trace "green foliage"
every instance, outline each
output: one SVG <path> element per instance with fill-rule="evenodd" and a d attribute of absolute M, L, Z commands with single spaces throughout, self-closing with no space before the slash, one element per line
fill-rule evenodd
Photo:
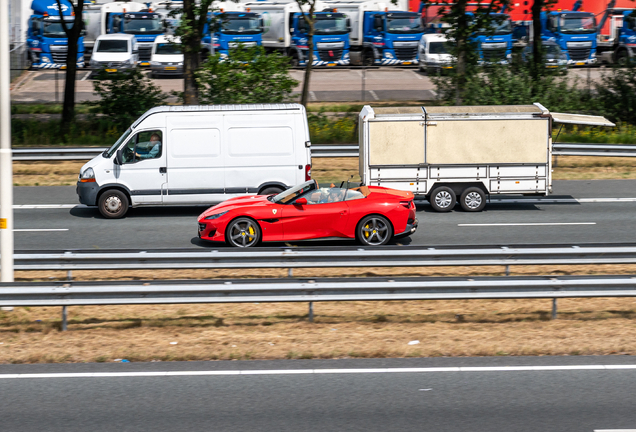
<path fill-rule="evenodd" d="M 59 120 L 52 120 L 44 121 L 29 119 L 12 119 L 11 125 L 12 131 L 11 138 L 13 147 L 26 146 L 76 145 L 85 146 L 108 146 L 115 142 L 127 126 L 119 127 L 107 118 L 99 117 L 86 120 L 75 120 L 65 132 Z"/>
<path fill-rule="evenodd" d="M 589 91 L 577 88 L 577 82 L 569 84 L 566 77 L 548 73 L 539 76 L 537 80 L 533 81 L 529 68 L 524 65 L 518 65 L 517 67 L 501 66 L 485 68 L 481 73 L 472 75 L 467 77 L 463 101 L 464 105 L 508 105 L 531 104 L 535 102 L 539 102 L 551 111 L 590 112 L 594 111 Z M 452 104 L 455 91 L 455 84 L 451 75 L 445 76 L 439 76 L 431 78 L 436 86 L 436 90 L 440 98 Z"/>
<path fill-rule="evenodd" d="M 312 144 L 319 144 L 353 143 L 358 141 L 357 132 L 357 117 L 349 115 L 335 119 L 330 118 L 322 113 L 314 114 L 308 113 L 309 130 Z"/>
<path fill-rule="evenodd" d="M 607 73 L 603 73 L 603 77 L 602 82 L 596 85 L 597 96 L 597 100 L 604 113 L 613 121 L 620 121 L 632 124 L 636 124 L 636 69 L 632 64 L 625 68 L 613 68 Z"/>
<path fill-rule="evenodd" d="M 218 53 L 208 59 L 196 73 L 196 78 L 199 90 L 200 102 L 206 104 L 249 103 L 274 103 L 288 101 L 292 91 L 298 82 L 290 77 L 288 73 L 290 66 L 289 59 L 277 53 L 266 54 L 264 48 L 256 46 L 247 48 L 240 47 L 230 50 L 229 58 L 222 58 Z"/>
<path fill-rule="evenodd" d="M 120 127 L 126 127 L 146 111 L 151 108 L 162 104 L 168 96 L 156 86 L 137 68 L 125 72 L 109 73 L 101 70 L 93 84 L 95 92 L 100 96 L 101 100 L 91 103 L 95 107 L 94 111 L 105 115 L 115 124 Z"/>

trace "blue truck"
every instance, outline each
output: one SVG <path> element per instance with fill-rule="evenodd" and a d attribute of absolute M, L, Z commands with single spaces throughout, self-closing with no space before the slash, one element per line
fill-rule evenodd
<path fill-rule="evenodd" d="M 597 56 L 598 60 L 605 63 L 615 63 L 622 65 L 633 62 L 636 57 L 636 9 L 632 8 L 614 8 L 616 0 L 611 0 L 606 9 L 598 25 Z M 606 23 L 609 23 L 608 30 L 604 29 Z"/>
<path fill-rule="evenodd" d="M 246 11 L 228 11 L 221 9 L 208 15 L 215 18 L 216 24 L 212 30 L 210 25 L 206 24 L 204 30 L 204 35 L 202 39 L 202 56 L 205 60 L 209 55 L 216 53 L 220 53 L 221 58 L 228 58 L 230 49 L 235 47 L 240 44 L 245 47 L 258 46 L 262 46 L 262 41 L 263 23 L 258 14 Z M 234 4 L 235 7 L 243 9 L 240 4 Z"/>
<path fill-rule="evenodd" d="M 595 64 L 597 61 L 596 55 L 597 43 L 597 29 L 595 16 L 592 12 L 572 11 L 557 11 L 541 12 L 541 19 L 542 31 L 541 38 L 545 41 L 552 41 L 556 42 L 567 57 L 567 63 L 571 66 L 582 66 Z"/>
<path fill-rule="evenodd" d="M 51 69 L 66 68 L 68 45 L 68 40 L 61 21 L 65 20 L 67 27 L 72 28 L 74 19 L 72 4 L 67 0 L 61 0 L 61 11 L 58 7 L 56 0 L 34 0 L 31 5 L 32 13 L 28 21 L 27 39 L 28 53 L 32 67 L 39 69 Z M 84 54 L 83 35 L 78 39 L 77 67 L 85 67 Z"/>
<path fill-rule="evenodd" d="M 291 58 L 292 66 L 306 66 L 310 60 L 313 66 L 321 66 L 328 67 L 349 65 L 350 61 L 349 54 L 349 20 L 343 13 L 322 10 L 314 12 L 313 19 L 315 19 L 313 41 L 313 51 L 310 56 L 308 45 L 308 26 L 296 2 L 281 3 L 264 1 L 244 4 L 249 8 L 260 15 L 263 20 L 262 44 L 269 51 L 278 51 Z"/>
<path fill-rule="evenodd" d="M 418 62 L 418 44 L 425 31 L 418 13 L 399 11 L 365 11 L 363 17 L 363 40 L 362 61 L 363 65 L 411 65 L 416 66 Z"/>
<path fill-rule="evenodd" d="M 479 63 L 483 65 L 504 64 L 509 64 L 512 56 L 513 40 L 513 30 L 510 16 L 504 13 L 491 13 L 492 21 L 489 29 L 480 29 L 471 37 L 472 41 L 476 43 L 479 55 Z M 466 14 L 472 19 L 473 13 Z"/>

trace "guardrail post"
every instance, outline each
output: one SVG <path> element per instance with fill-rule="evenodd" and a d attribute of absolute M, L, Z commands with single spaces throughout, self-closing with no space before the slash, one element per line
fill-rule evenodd
<path fill-rule="evenodd" d="M 72 270 L 68 270 L 67 273 L 67 279 L 68 281 L 72 281 Z"/>
<path fill-rule="evenodd" d="M 557 319 L 557 298 L 553 298 L 552 301 L 552 320 Z"/>
<path fill-rule="evenodd" d="M 63 331 L 67 331 L 67 306 L 63 306 L 62 309 L 62 319 L 61 330 Z"/>
<path fill-rule="evenodd" d="M 314 302 L 309 302 L 309 307 L 308 320 L 309 322 L 313 322 L 314 318 L 313 303 Z"/>
<path fill-rule="evenodd" d="M 289 278 L 293 277 L 293 268 L 289 268 L 288 271 L 288 277 L 291 277 Z"/>
<path fill-rule="evenodd" d="M 505 270 L 505 276 L 509 276 L 510 274 L 510 266 L 508 265 L 506 265 Z"/>

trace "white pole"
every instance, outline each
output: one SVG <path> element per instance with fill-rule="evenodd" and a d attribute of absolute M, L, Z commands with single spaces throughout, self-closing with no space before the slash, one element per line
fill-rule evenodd
<path fill-rule="evenodd" d="M 11 136 L 10 123 L 11 118 L 10 103 L 10 58 L 9 54 L 10 46 L 9 40 L 10 36 L 9 29 L 9 7 L 8 0 L 0 0 L 0 282 L 14 282 L 14 270 L 13 250 L 14 246 L 13 231 L 13 207 Z"/>

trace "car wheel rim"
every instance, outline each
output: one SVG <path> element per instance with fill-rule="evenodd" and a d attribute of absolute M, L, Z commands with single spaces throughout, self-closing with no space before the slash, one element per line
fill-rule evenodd
<path fill-rule="evenodd" d="M 476 209 L 480 206 L 482 202 L 482 198 L 480 194 L 476 192 L 471 192 L 466 195 L 465 201 L 465 205 L 470 209 Z"/>
<path fill-rule="evenodd" d="M 442 191 L 438 193 L 437 193 L 435 197 L 435 201 L 436 205 L 440 208 L 448 208 L 451 204 L 452 198 L 450 193 L 446 191 Z"/>
<path fill-rule="evenodd" d="M 377 245 L 381 244 L 385 242 L 389 234 L 389 229 L 386 223 L 382 220 L 378 218 L 372 218 L 366 222 L 362 229 L 363 235 L 366 242 L 371 245 Z"/>
<path fill-rule="evenodd" d="M 105 200 L 105 204 L 104 207 L 107 212 L 112 213 L 116 213 L 120 210 L 122 206 L 122 202 L 120 198 L 116 196 L 110 196 Z"/>
<path fill-rule="evenodd" d="M 252 222 L 244 221 L 233 224 L 230 231 L 230 237 L 231 241 L 235 246 L 242 247 L 249 247 L 255 244 L 257 240 L 256 229 Z"/>

